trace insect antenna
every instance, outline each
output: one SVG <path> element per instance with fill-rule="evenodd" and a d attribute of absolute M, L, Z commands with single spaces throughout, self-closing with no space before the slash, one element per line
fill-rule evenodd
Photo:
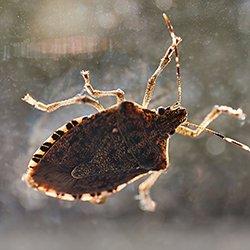
<path fill-rule="evenodd" d="M 163 13 L 163 17 L 165 21 L 165 23 L 169 31 L 171 37 L 174 42 L 173 41 L 174 47 L 175 56 L 176 68 L 176 75 L 177 93 L 177 100 L 175 105 L 174 106 L 178 107 L 181 105 L 182 97 L 182 85 L 180 71 L 180 59 L 178 50 L 177 41 L 179 38 L 175 35 L 174 30 L 169 18 L 168 17 L 165 13 Z"/>
<path fill-rule="evenodd" d="M 220 138 L 227 142 L 228 142 L 237 146 L 246 151 L 250 152 L 250 147 L 231 138 L 227 137 L 224 135 L 218 132 L 211 129 L 202 127 L 196 124 L 191 123 L 186 121 L 183 125 L 181 125 L 182 127 L 184 125 L 191 126 L 198 128 L 202 128 L 203 130 Z"/>

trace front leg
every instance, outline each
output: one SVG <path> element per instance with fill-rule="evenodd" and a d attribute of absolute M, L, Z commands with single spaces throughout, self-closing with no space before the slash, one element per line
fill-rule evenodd
<path fill-rule="evenodd" d="M 178 93 L 177 104 L 179 105 L 181 101 L 181 90 L 180 73 L 180 69 L 179 54 L 177 48 L 177 47 L 182 40 L 181 38 L 175 35 L 173 27 L 168 17 L 164 14 L 163 15 L 164 19 L 169 32 L 172 39 L 172 45 L 168 48 L 155 71 L 149 79 L 147 83 L 147 85 L 143 100 L 142 107 L 147 108 L 152 98 L 153 93 L 156 83 L 156 81 L 159 76 L 164 69 L 169 63 L 171 60 L 173 53 L 175 53 L 176 67 L 176 78 L 178 89 Z"/>
<path fill-rule="evenodd" d="M 192 129 L 185 127 L 185 123 L 182 125 L 178 127 L 177 126 L 176 132 L 182 135 L 192 137 L 196 137 L 200 135 L 206 128 L 208 125 L 222 114 L 225 114 L 241 120 L 244 120 L 246 115 L 243 112 L 240 108 L 236 109 L 226 106 L 221 106 L 215 105 L 213 108 L 204 119 L 197 127 L 196 129 Z"/>
<path fill-rule="evenodd" d="M 236 109 L 226 106 L 218 106 L 216 105 L 204 119 L 201 123 L 202 124 L 198 125 L 189 122 L 185 122 L 178 127 L 177 126 L 176 132 L 179 134 L 190 137 L 194 137 L 194 138 L 198 136 L 204 131 L 206 131 L 226 141 L 239 147 L 244 150 L 250 152 L 250 147 L 246 145 L 231 138 L 227 137 L 220 133 L 213 130 L 207 128 L 208 125 L 220 115 L 224 113 L 224 114 L 229 115 L 241 120 L 244 120 L 246 116 L 240 108 Z M 188 127 L 191 126 L 195 127 L 195 129 Z"/>

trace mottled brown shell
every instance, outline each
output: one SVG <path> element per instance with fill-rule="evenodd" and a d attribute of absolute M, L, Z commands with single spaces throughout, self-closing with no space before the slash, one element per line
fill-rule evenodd
<path fill-rule="evenodd" d="M 111 194 L 118 191 L 128 183 L 152 171 L 158 171 L 166 168 L 166 143 L 167 135 L 163 137 L 160 133 L 156 123 L 158 115 L 154 112 L 147 109 L 143 109 L 131 102 L 124 102 L 119 105 L 88 117 L 84 117 L 78 118 L 68 123 L 59 129 L 37 150 L 29 164 L 25 179 L 30 186 L 44 192 L 48 195 L 69 200 L 76 198 L 84 200 L 90 200 L 95 196 L 103 194 Z"/>

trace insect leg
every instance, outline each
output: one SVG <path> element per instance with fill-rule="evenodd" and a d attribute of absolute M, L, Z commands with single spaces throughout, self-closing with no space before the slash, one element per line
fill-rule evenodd
<path fill-rule="evenodd" d="M 216 119 L 219 115 L 224 114 L 232 116 L 239 119 L 243 120 L 245 119 L 245 115 L 242 110 L 243 109 L 237 108 L 239 109 L 234 109 L 230 107 L 226 106 L 221 106 L 215 105 L 213 108 L 200 124 L 200 125 L 197 126 L 197 128 L 193 129 L 186 127 L 185 128 L 185 123 L 182 125 L 178 127 L 177 126 L 176 132 L 185 136 L 195 137 L 199 136 L 212 121 Z"/>
<path fill-rule="evenodd" d="M 172 39 L 172 45 L 168 48 L 155 71 L 149 79 L 147 83 L 147 85 L 143 100 L 142 107 L 147 108 L 152 97 L 155 85 L 156 85 L 156 81 L 158 77 L 171 60 L 173 53 L 175 53 L 176 63 L 176 73 L 178 89 L 178 95 L 177 102 L 179 106 L 179 104 L 181 100 L 181 92 L 180 71 L 179 56 L 178 52 L 177 47 L 182 40 L 181 38 L 176 36 L 173 28 L 168 17 L 164 14 L 163 15 L 164 19 L 167 26 Z"/>
<path fill-rule="evenodd" d="M 166 170 L 159 170 L 161 171 L 154 172 L 143 182 L 139 185 L 139 193 L 138 197 L 140 201 L 140 205 L 141 209 L 147 211 L 151 211 L 151 212 L 155 211 L 156 204 L 152 199 L 150 196 L 150 190 L 154 184 L 163 172 L 166 172 Z M 169 140 L 167 140 L 166 143 L 166 165 L 168 168 L 169 164 Z"/>
<path fill-rule="evenodd" d="M 96 100 L 91 97 L 85 95 L 79 96 L 77 96 L 64 100 L 48 104 L 45 104 L 34 99 L 31 95 L 27 94 L 21 99 L 24 101 L 33 106 L 37 109 L 46 112 L 52 112 L 56 110 L 61 107 L 70 105 L 75 104 L 79 104 L 84 103 L 89 105 L 100 111 L 104 110 L 104 107 Z"/>
<path fill-rule="evenodd" d="M 81 71 L 81 74 L 84 79 L 85 83 L 84 87 L 88 94 L 96 98 L 102 97 L 105 96 L 116 96 L 117 100 L 117 103 L 119 103 L 123 101 L 124 99 L 124 92 L 120 89 L 115 90 L 107 91 L 98 90 L 94 89 L 91 83 L 89 71 L 83 71 L 85 70 Z"/>

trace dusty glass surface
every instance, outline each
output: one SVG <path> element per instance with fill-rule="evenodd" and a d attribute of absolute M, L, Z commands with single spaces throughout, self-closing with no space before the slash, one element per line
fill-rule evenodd
<path fill-rule="evenodd" d="M 250 116 L 250 92 L 249 88 L 250 68 L 249 52 L 250 46 L 250 1 L 205 1 L 199 0 L 184 1 L 164 0 L 144 1 L 132 0 L 94 1 L 58 0 L 48 1 L 14 0 L 0 2 L 0 60 L 1 100 L 0 157 L 1 161 L 0 174 L 0 249 L 77 249 L 153 249 L 249 249 L 250 181 L 249 153 L 206 134 L 195 140 L 177 135 L 172 137 L 170 145 L 171 167 L 167 175 L 162 176 L 152 190 L 152 196 L 158 203 L 156 212 L 152 214 L 143 212 L 138 209 L 138 202 L 134 200 L 137 190 L 138 183 L 132 184 L 125 190 L 114 196 L 101 206 L 94 206 L 88 203 L 59 201 L 29 189 L 21 180 L 31 156 L 38 146 L 58 127 L 72 118 L 91 113 L 95 111 L 83 105 L 67 107 L 50 114 L 35 110 L 20 100 L 28 92 L 38 99 L 47 103 L 73 96 L 81 90 L 82 79 L 79 72 L 83 69 L 89 69 L 95 87 L 106 90 L 120 88 L 125 91 L 127 99 L 141 102 L 148 77 L 152 74 L 164 52 L 171 42 L 162 19 L 162 11 L 166 12 L 170 17 L 177 33 L 184 39 L 181 45 L 181 67 L 183 82 L 183 104 L 188 108 L 190 120 L 198 124 L 214 104 L 222 104 L 242 108 Z M 164 72 L 158 82 L 151 108 L 161 105 L 166 106 L 174 102 L 176 94 L 174 62 Z M 214 122 L 210 127 L 242 142 L 250 145 L 250 117 L 243 122 L 224 116 Z M 115 102 L 111 97 L 100 100 L 107 106 Z"/>

